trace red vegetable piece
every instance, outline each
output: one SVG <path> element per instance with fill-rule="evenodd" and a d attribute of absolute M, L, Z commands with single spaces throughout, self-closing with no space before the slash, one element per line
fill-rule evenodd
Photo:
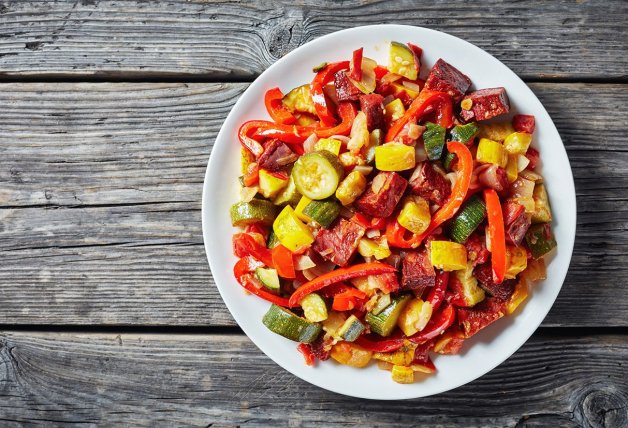
<path fill-rule="evenodd" d="M 365 228 L 356 223 L 341 218 L 331 229 L 321 229 L 312 245 L 312 249 L 319 253 L 322 257 L 340 266 L 346 266 L 356 250 L 360 239 L 365 234 Z"/>
<path fill-rule="evenodd" d="M 535 117 L 532 115 L 524 115 L 518 114 L 513 117 L 512 124 L 516 132 L 523 132 L 531 134 L 535 131 Z"/>
<path fill-rule="evenodd" d="M 419 345 L 418 345 L 415 351 L 413 359 L 411 364 L 424 364 L 430 361 L 429 352 L 433 349 L 435 344 L 433 340 L 431 340 Z"/>
<path fill-rule="evenodd" d="M 273 265 L 277 271 L 278 275 L 284 278 L 289 278 L 291 279 L 296 278 L 296 275 L 292 252 L 281 244 L 271 250 L 272 258 Z"/>
<path fill-rule="evenodd" d="M 273 139 L 265 145 L 264 151 L 258 160 L 259 167 L 271 171 L 280 171 L 296 161 L 298 157 L 288 146 L 288 145 L 277 139 Z"/>
<path fill-rule="evenodd" d="M 467 122 L 473 120 L 477 121 L 486 120 L 509 112 L 510 108 L 509 100 L 504 87 L 482 89 L 471 93 L 466 96 L 463 101 L 469 99 L 472 103 L 471 110 L 466 110 L 462 109 L 460 113 L 461 117 Z"/>
<path fill-rule="evenodd" d="M 402 176 L 394 172 L 389 172 L 381 171 L 373 180 L 365 192 L 355 203 L 356 208 L 363 213 L 376 217 L 390 217 L 402 197 L 408 183 Z"/>
<path fill-rule="evenodd" d="M 282 100 L 284 95 L 279 88 L 275 87 L 267 91 L 265 95 L 265 105 L 269 114 L 274 121 L 279 124 L 292 124 L 296 122 L 295 116 L 283 105 Z"/>
<path fill-rule="evenodd" d="M 323 125 L 327 127 L 333 127 L 336 123 L 335 115 L 331 103 L 326 96 L 323 88 L 334 79 L 335 74 L 340 70 L 344 70 L 350 67 L 349 61 L 343 61 L 335 63 L 329 64 L 317 73 L 311 84 L 311 94 L 315 109 Z"/>
<path fill-rule="evenodd" d="M 457 311 L 458 321 L 464 333 L 467 338 L 472 336 L 482 329 L 504 316 L 505 314 L 506 301 L 504 301 L 494 297 L 489 297 L 482 301 L 472 308 L 459 308 Z"/>
<path fill-rule="evenodd" d="M 305 364 L 309 366 L 313 366 L 315 362 L 315 358 L 313 353 L 312 351 L 312 347 L 308 344 L 302 343 L 297 346 L 297 350 L 303 355 L 305 362 Z"/>
<path fill-rule="evenodd" d="M 471 85 L 471 79 L 456 68 L 442 59 L 439 59 L 434 65 L 425 83 L 425 88 L 432 91 L 446 92 L 451 96 L 454 102 L 460 101 Z"/>
<path fill-rule="evenodd" d="M 238 257 L 252 256 L 269 267 L 273 267 L 271 252 L 266 247 L 255 240 L 250 234 L 244 233 L 238 233 L 232 236 L 233 250 L 234 254 Z"/>
<path fill-rule="evenodd" d="M 489 236 L 491 245 L 491 256 L 494 282 L 499 284 L 503 282 L 506 269 L 506 247 L 504 225 L 504 221 L 499 198 L 496 192 L 492 189 L 484 189 L 484 196 L 487 212 L 488 228 L 487 232 Z"/>
<path fill-rule="evenodd" d="M 355 106 L 349 102 L 340 102 L 338 108 L 338 112 L 341 118 L 341 123 L 336 126 L 328 128 L 316 128 L 314 131 L 319 138 L 326 138 L 335 135 L 349 135 L 352 125 L 357 113 Z"/>
<path fill-rule="evenodd" d="M 408 340 L 420 344 L 424 343 L 429 340 L 433 339 L 441 334 L 452 325 L 456 317 L 456 311 L 452 305 L 447 305 L 434 315 L 423 330 L 413 335 L 408 337 Z"/>
<path fill-rule="evenodd" d="M 512 201 L 506 201 L 502 206 L 504 222 L 506 241 L 516 246 L 520 245 L 525 235 L 531 224 L 531 216 L 525 212 L 524 206 Z"/>
<path fill-rule="evenodd" d="M 370 351 L 375 352 L 392 352 L 397 350 L 402 347 L 404 343 L 404 339 L 401 337 L 393 337 L 386 339 L 382 339 L 378 336 L 373 334 L 369 334 L 360 336 L 354 343 L 363 348 Z"/>
<path fill-rule="evenodd" d="M 525 155 L 528 159 L 530 162 L 527 168 L 531 170 L 534 170 L 538 164 L 539 160 L 540 160 L 540 156 L 539 152 L 535 149 L 530 147 L 526 153 Z"/>
<path fill-rule="evenodd" d="M 362 95 L 361 90 L 354 85 L 349 78 L 347 71 L 341 70 L 335 74 L 334 78 L 336 94 L 337 99 L 341 102 L 346 101 L 358 101 L 360 95 Z"/>
<path fill-rule="evenodd" d="M 362 78 L 362 68 L 363 48 L 358 48 L 353 53 L 348 76 L 352 79 L 359 82 Z"/>
<path fill-rule="evenodd" d="M 445 297 L 448 287 L 450 276 L 449 272 L 437 271 L 435 282 L 435 286 L 430 289 L 428 294 L 425 300 L 431 304 L 433 313 L 435 313 L 440 307 L 445 299 Z"/>

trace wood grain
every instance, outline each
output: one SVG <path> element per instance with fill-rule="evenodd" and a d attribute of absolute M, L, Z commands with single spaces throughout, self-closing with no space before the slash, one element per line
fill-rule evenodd
<path fill-rule="evenodd" d="M 441 30 L 464 39 L 486 50 L 504 62 L 524 79 L 625 79 L 627 70 L 625 18 L 628 8 L 624 1 L 586 2 L 561 1 L 505 2 L 490 0 L 479 3 L 457 1 L 414 2 L 348 1 L 340 2 L 307 0 L 293 1 L 228 2 L 184 1 L 154 2 L 138 1 L 35 1 L 3 2 L 0 6 L 0 79 L 46 79 L 73 76 L 102 79 L 222 79 L 252 79 L 276 60 L 300 45 L 328 33 L 353 26 L 387 23 L 407 24 Z"/>
<path fill-rule="evenodd" d="M 69 84 L 0 84 L 0 104 L 5 106 L 0 119 L 0 266 L 3 298 L 13 304 L 0 306 L 0 324 L 230 326 L 235 325 L 215 289 L 203 251 L 199 210 L 203 175 L 211 146 L 220 124 L 246 84 Z M 570 272 L 545 326 L 627 326 L 628 303 L 620 297 L 628 288 L 628 270 L 623 264 L 628 253 L 627 214 L 628 159 L 622 112 L 628 100 L 624 85 L 557 84 L 531 84 L 556 122 L 567 148 L 576 180 L 578 203 L 578 235 Z"/>
<path fill-rule="evenodd" d="M 577 338 L 546 336 L 533 338 L 503 364 L 478 380 L 450 392 L 417 400 L 367 401 L 341 396 L 309 385 L 285 371 L 265 356 L 243 335 L 176 335 L 91 334 L 7 332 L 0 334 L 0 411 L 3 426 L 16 426 L 28 420 L 46 424 L 92 424 L 152 426 L 161 424 L 195 426 L 327 426 L 331 420 L 341 426 L 364 426 L 366 410 L 370 425 L 388 427 L 409 425 L 468 426 L 567 426 L 620 427 L 628 423 L 628 378 L 625 364 L 628 357 L 628 343 L 625 336 L 586 336 Z"/>

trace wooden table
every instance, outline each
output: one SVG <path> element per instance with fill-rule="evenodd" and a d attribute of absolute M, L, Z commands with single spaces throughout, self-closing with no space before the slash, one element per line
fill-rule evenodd
<path fill-rule="evenodd" d="M 0 1 L 0 421 L 3 427 L 30 421 L 46 425 L 101 424 L 231 426 L 325 426 L 335 422 L 344 426 L 628 426 L 628 143 L 626 125 L 628 50 L 626 1 L 483 2 L 476 4 L 446 1 L 404 2 L 347 2 L 295 1 L 238 2 L 172 1 L 164 2 L 83 0 L 70 2 Z M 337 395 L 302 382 L 265 357 L 236 326 L 214 286 L 203 248 L 200 213 L 201 191 L 207 159 L 218 129 L 239 95 L 258 74 L 290 50 L 323 34 L 351 26 L 386 22 L 425 26 L 457 35 L 487 50 L 523 77 L 551 114 L 567 148 L 576 182 L 578 205 L 577 239 L 571 267 L 560 296 L 539 331 L 513 356 L 490 373 L 464 387 L 430 398 L 393 402 L 366 401 Z"/>

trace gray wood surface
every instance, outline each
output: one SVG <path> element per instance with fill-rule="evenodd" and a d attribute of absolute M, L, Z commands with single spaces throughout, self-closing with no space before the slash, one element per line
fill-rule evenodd
<path fill-rule="evenodd" d="M 0 419 L 3 426 L 16 426 L 28 420 L 52 424 L 86 424 L 104 422 L 108 425 L 125 424 L 144 426 L 164 425 L 171 426 L 331 426 L 428 426 L 619 427 L 628 425 L 628 383 L 625 366 L 628 356 L 628 344 L 623 336 L 608 335 L 565 337 L 542 335 L 532 339 L 505 363 L 481 378 L 454 391 L 423 399 L 392 401 L 367 401 L 346 397 L 313 387 L 286 372 L 263 355 L 246 337 L 229 335 L 183 335 L 177 336 L 122 334 L 42 334 L 23 332 L 8 332 L 0 335 Z"/>
<path fill-rule="evenodd" d="M 393 23 L 423 26 L 450 33 L 486 49 L 524 78 L 599 79 L 625 79 L 627 69 L 625 18 L 628 8 L 625 1 L 563 1 L 504 2 L 493 0 L 475 2 L 438 0 L 429 2 L 347 1 L 339 2 L 311 0 L 290 1 L 216 2 L 179 0 L 175 1 L 21 1 L 3 2 L 0 12 L 0 77 L 7 79 L 31 77 L 46 78 L 70 75 L 102 79 L 188 78 L 247 79 L 260 73 L 276 60 L 299 45 L 327 33 L 358 25 Z"/>
<path fill-rule="evenodd" d="M 200 210 L 202 181 L 211 145 L 222 121 L 246 84 L 72 83 L 0 84 L 0 105 L 6 106 L 0 118 L 0 219 L 0 272 L 6 280 L 2 293 L 13 305 L 0 305 L 0 324 L 97 324 L 205 326 L 230 326 L 235 325 L 213 284 L 202 245 Z M 628 167 L 622 108 L 628 103 L 628 94 L 623 85 L 531 83 L 558 126 L 567 148 L 576 180 L 578 204 L 578 238 L 570 271 L 558 300 L 544 326 L 627 326 L 628 301 L 616 297 L 627 293 L 628 271 L 623 263 L 628 253 L 627 219 L 628 201 L 621 189 L 628 187 Z"/>

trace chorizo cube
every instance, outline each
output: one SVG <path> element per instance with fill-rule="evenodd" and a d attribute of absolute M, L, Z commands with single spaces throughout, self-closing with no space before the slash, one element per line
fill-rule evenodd
<path fill-rule="evenodd" d="M 271 171 L 278 171 L 295 162 L 299 157 L 283 142 L 277 139 L 272 139 L 265 147 L 264 151 L 258 160 L 259 167 Z"/>
<path fill-rule="evenodd" d="M 425 288 L 434 286 L 436 274 L 425 249 L 422 251 L 412 251 L 407 253 L 403 259 L 402 264 L 401 288 L 407 290 L 415 290 L 419 295 Z"/>
<path fill-rule="evenodd" d="M 394 172 L 388 172 L 382 171 L 374 178 L 363 195 L 355 202 L 356 208 L 363 213 L 375 217 L 389 217 L 393 212 L 403 195 L 408 183 L 402 176 Z"/>
<path fill-rule="evenodd" d="M 535 131 L 535 117 L 532 115 L 524 115 L 518 114 L 513 117 L 512 124 L 513 127 L 516 132 L 523 132 L 531 134 Z"/>
<path fill-rule="evenodd" d="M 496 284 L 493 279 L 492 266 L 490 262 L 489 262 L 476 266 L 473 272 L 473 276 L 479 281 L 479 285 L 487 292 L 491 295 L 502 300 L 508 300 L 512 296 L 517 281 L 513 279 L 505 279 L 501 284 Z"/>
<path fill-rule="evenodd" d="M 334 76 L 334 81 L 337 100 L 340 102 L 347 101 L 358 101 L 360 96 L 362 93 L 349 79 L 345 70 L 342 70 L 337 72 Z"/>
<path fill-rule="evenodd" d="M 506 241 L 516 246 L 520 245 L 527 231 L 531 224 L 531 216 L 525 212 L 524 206 L 513 201 L 506 201 L 502 206 L 502 212 L 503 212 Z"/>
<path fill-rule="evenodd" d="M 444 176 L 435 170 L 429 162 L 424 162 L 416 167 L 410 179 L 409 184 L 413 193 L 426 199 L 438 205 L 442 206 L 449 196 L 451 192 L 451 184 Z"/>
<path fill-rule="evenodd" d="M 457 102 L 461 100 L 471 84 L 471 79 L 453 66 L 442 59 L 439 59 L 434 65 L 425 83 L 425 88 L 434 91 L 446 92 L 451 96 L 454 102 Z"/>
<path fill-rule="evenodd" d="M 482 89 L 471 93 L 464 97 L 462 103 L 466 103 L 466 100 L 470 100 L 471 106 L 468 110 L 462 109 L 460 113 L 463 120 L 468 121 L 474 120 L 478 121 L 490 119 L 497 116 L 508 113 L 510 109 L 509 100 L 504 87 Z"/>
<path fill-rule="evenodd" d="M 493 297 L 489 297 L 471 308 L 458 308 L 457 313 L 457 319 L 466 337 L 472 336 L 482 329 L 486 327 L 504 316 L 506 312 L 506 301 Z"/>
<path fill-rule="evenodd" d="M 365 228 L 358 224 L 341 218 L 332 229 L 321 229 L 318 234 L 312 246 L 312 248 L 324 258 L 340 266 L 346 266 L 358 247 L 359 241 L 365 233 Z"/>
<path fill-rule="evenodd" d="M 385 112 L 383 104 L 384 97 L 378 94 L 360 95 L 360 109 L 365 113 L 367 121 L 367 127 L 369 132 L 375 129 L 380 129 L 384 127 Z"/>

